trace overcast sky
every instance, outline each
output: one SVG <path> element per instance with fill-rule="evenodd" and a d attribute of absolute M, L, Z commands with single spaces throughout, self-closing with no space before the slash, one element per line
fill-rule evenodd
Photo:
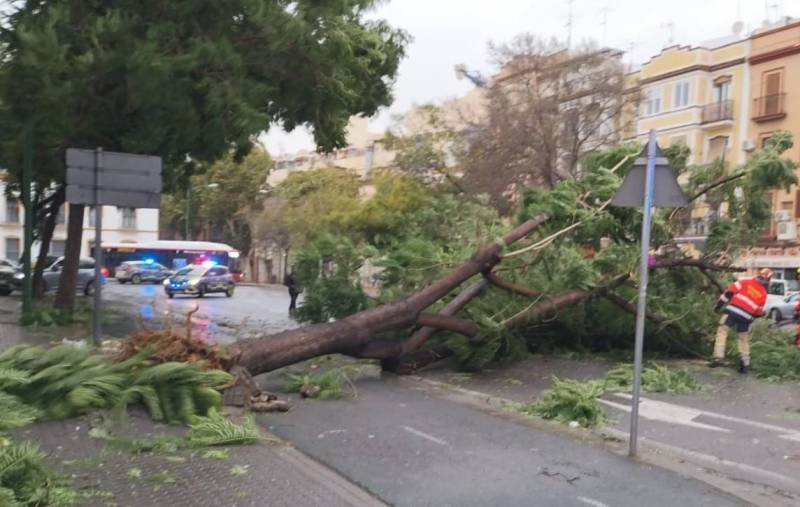
<path fill-rule="evenodd" d="M 373 131 L 383 131 L 390 122 L 391 115 L 407 111 L 412 105 L 439 101 L 463 94 L 471 85 L 466 81 L 457 80 L 452 67 L 460 63 L 489 74 L 492 70 L 486 46 L 489 41 L 504 42 L 525 31 L 546 37 L 566 38 L 569 0 L 388 0 L 373 14 L 409 32 L 414 39 L 401 66 L 395 89 L 395 103 L 371 122 Z M 629 52 L 625 59 L 640 64 L 669 44 L 671 32 L 668 23 L 674 23 L 674 43 L 693 44 L 730 34 L 735 21 L 741 16 L 747 32 L 760 26 L 768 13 L 774 20 L 779 14 L 800 17 L 800 0 L 644 0 L 574 0 L 572 4 L 573 18 L 573 41 L 591 39 Z M 301 128 L 288 135 L 274 128 L 263 138 L 272 155 L 314 148 L 310 138 Z M 606 26 L 604 31 L 603 20 L 606 8 Z"/>

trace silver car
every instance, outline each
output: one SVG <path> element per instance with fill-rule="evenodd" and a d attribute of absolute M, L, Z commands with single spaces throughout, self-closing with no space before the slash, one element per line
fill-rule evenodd
<path fill-rule="evenodd" d="M 76 290 L 82 292 L 88 296 L 94 293 L 95 261 L 91 258 L 81 258 L 79 262 L 78 276 L 76 286 Z M 43 271 L 44 291 L 57 290 L 65 257 L 60 257 L 47 268 Z M 105 278 L 100 282 L 105 284 Z"/>
<path fill-rule="evenodd" d="M 795 308 L 800 300 L 800 294 L 795 293 L 784 297 L 779 297 L 772 295 L 768 296 L 767 302 L 764 307 L 764 312 L 774 322 L 779 323 L 784 320 L 791 319 L 794 317 Z"/>

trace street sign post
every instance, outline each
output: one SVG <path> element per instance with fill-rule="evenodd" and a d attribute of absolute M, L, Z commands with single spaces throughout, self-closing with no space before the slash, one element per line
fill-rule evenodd
<path fill-rule="evenodd" d="M 94 205 L 95 219 L 95 229 L 94 252 L 95 261 L 93 327 L 93 340 L 96 345 L 100 344 L 101 332 L 100 318 L 102 299 L 102 206 L 107 205 L 130 208 L 160 208 L 162 162 L 160 157 L 113 152 L 105 152 L 100 148 L 89 150 L 69 148 L 66 153 L 67 177 L 66 199 L 69 203 Z"/>
<path fill-rule="evenodd" d="M 644 331 L 646 314 L 646 300 L 650 258 L 649 254 L 653 207 L 682 207 L 687 205 L 688 201 L 681 189 L 667 161 L 661 154 L 656 142 L 656 130 L 650 130 L 646 158 L 637 159 L 612 200 L 612 205 L 623 207 L 636 207 L 643 206 L 642 241 L 640 256 L 640 269 L 635 336 L 634 372 L 629 443 L 629 456 L 636 456 L 638 440 L 638 414 L 640 394 Z"/>

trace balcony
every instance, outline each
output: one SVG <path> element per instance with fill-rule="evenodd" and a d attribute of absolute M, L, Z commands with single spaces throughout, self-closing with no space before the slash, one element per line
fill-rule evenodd
<path fill-rule="evenodd" d="M 701 124 L 716 124 L 721 122 L 730 123 L 733 121 L 733 100 L 726 100 L 705 105 L 702 109 Z"/>
<path fill-rule="evenodd" d="M 754 99 L 754 107 L 753 120 L 757 122 L 761 122 L 780 119 L 786 116 L 785 107 L 785 92 L 779 94 L 767 95 Z"/>

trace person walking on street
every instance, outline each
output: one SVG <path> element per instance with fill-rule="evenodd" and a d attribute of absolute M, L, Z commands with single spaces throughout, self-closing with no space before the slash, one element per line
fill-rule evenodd
<path fill-rule="evenodd" d="M 296 281 L 294 276 L 292 272 L 287 272 L 284 281 L 284 285 L 287 286 L 290 298 L 289 314 L 293 313 L 296 309 L 296 304 L 297 298 L 300 292 L 298 289 Z"/>
<path fill-rule="evenodd" d="M 731 284 L 720 297 L 716 306 L 717 310 L 724 309 L 724 314 L 720 321 L 715 340 L 713 357 L 710 363 L 711 368 L 719 366 L 724 358 L 729 327 L 737 331 L 738 337 L 738 348 L 740 357 L 738 371 L 743 374 L 747 374 L 750 363 L 750 348 L 749 339 L 750 327 L 754 319 L 764 315 L 764 308 L 767 298 L 767 289 L 773 272 L 768 269 L 761 269 L 757 277 L 742 279 Z"/>

